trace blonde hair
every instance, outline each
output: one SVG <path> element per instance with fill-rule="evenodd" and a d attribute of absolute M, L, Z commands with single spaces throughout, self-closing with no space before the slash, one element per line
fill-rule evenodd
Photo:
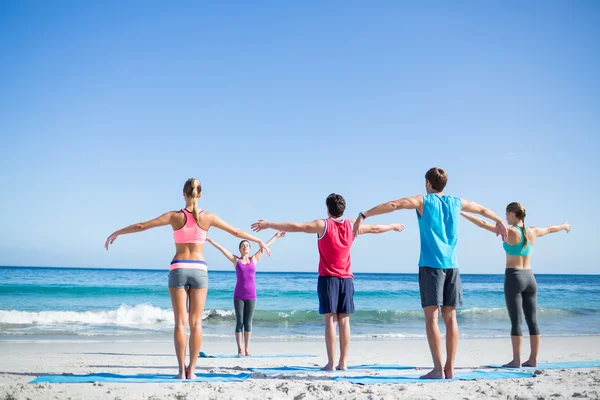
<path fill-rule="evenodd" d="M 522 226 L 524 239 L 522 247 L 526 246 L 530 240 L 530 235 L 528 230 L 525 225 L 526 210 L 521 204 L 516 202 L 511 202 L 506 208 L 506 212 L 513 212 L 517 218 L 522 222 Z"/>
<path fill-rule="evenodd" d="M 200 220 L 199 219 L 200 213 L 197 206 L 197 200 L 202 190 L 200 182 L 198 179 L 192 177 L 185 182 L 183 189 L 184 195 L 188 198 L 193 199 L 193 206 L 192 213 L 197 223 L 200 224 Z"/>

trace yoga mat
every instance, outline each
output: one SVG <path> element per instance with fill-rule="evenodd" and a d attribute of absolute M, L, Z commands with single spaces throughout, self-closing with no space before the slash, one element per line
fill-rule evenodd
<path fill-rule="evenodd" d="M 525 366 L 516 368 L 506 367 L 500 365 L 492 364 L 484 366 L 487 368 L 494 368 L 506 370 L 530 370 L 559 369 L 582 368 L 596 368 L 600 367 L 600 361 L 570 361 L 566 362 L 557 362 L 539 363 L 537 367 L 525 367 Z"/>
<path fill-rule="evenodd" d="M 309 366 L 286 366 L 282 367 L 260 368 L 248 368 L 254 372 L 260 372 L 268 374 L 292 373 L 315 372 L 348 372 L 346 371 L 325 371 L 321 370 L 321 367 Z M 412 366 L 394 365 L 363 364 L 365 365 L 348 366 L 348 370 L 405 370 L 416 369 Z"/>
<path fill-rule="evenodd" d="M 318 357 L 313 354 L 286 354 L 264 355 L 238 356 L 239 355 L 209 355 L 203 352 L 200 352 L 199 357 L 202 358 L 299 358 Z"/>
<path fill-rule="evenodd" d="M 124 383 L 159 383 L 166 382 L 170 383 L 183 382 L 238 382 L 243 381 L 252 376 L 248 373 L 232 374 L 202 373 L 196 374 L 196 379 L 192 380 L 177 380 L 174 375 L 162 374 L 150 374 L 124 375 L 108 373 L 95 373 L 97 374 L 79 375 L 61 375 L 41 376 L 28 383 L 32 384 L 45 382 L 52 383 L 86 383 L 101 382 Z"/>
<path fill-rule="evenodd" d="M 479 379 L 486 380 L 520 378 L 528 378 L 536 376 L 531 373 L 512 371 L 486 371 L 476 370 L 471 372 L 457 372 L 454 379 L 435 380 L 431 379 L 420 379 L 418 375 L 388 376 L 343 376 L 333 377 L 330 379 L 337 381 L 346 381 L 355 384 L 367 385 L 372 384 L 398 384 L 419 383 L 442 382 L 461 380 L 475 380 Z"/>

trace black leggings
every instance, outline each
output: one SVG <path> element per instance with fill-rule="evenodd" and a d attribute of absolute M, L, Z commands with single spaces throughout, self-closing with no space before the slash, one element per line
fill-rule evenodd
<path fill-rule="evenodd" d="M 252 322 L 253 316 L 255 309 L 256 300 L 248 300 L 234 299 L 234 307 L 236 318 L 236 325 L 235 332 L 251 332 L 252 328 Z"/>
<path fill-rule="evenodd" d="M 506 304 L 511 322 L 511 336 L 522 336 L 522 332 L 521 328 L 522 322 L 522 315 L 524 314 L 530 335 L 540 335 L 536 316 L 537 300 L 537 283 L 531 269 L 524 269 L 506 268 L 504 286 Z"/>

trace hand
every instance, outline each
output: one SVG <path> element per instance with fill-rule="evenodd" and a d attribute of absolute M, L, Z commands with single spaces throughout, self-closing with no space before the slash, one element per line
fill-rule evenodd
<path fill-rule="evenodd" d="M 495 229 L 496 233 L 496 236 L 500 235 L 501 236 L 503 241 L 506 242 L 508 234 L 508 231 L 506 227 L 503 222 L 498 222 L 496 225 Z"/>
<path fill-rule="evenodd" d="M 255 232 L 259 232 L 265 229 L 268 229 L 268 222 L 264 220 L 259 220 L 259 221 L 251 225 L 251 229 Z"/>
<path fill-rule="evenodd" d="M 112 245 L 118 236 L 118 235 L 116 232 L 112 234 L 107 238 L 105 245 L 105 249 L 108 250 L 109 245 Z"/>
<path fill-rule="evenodd" d="M 568 222 L 565 222 L 563 225 L 564 228 L 567 232 L 568 233 L 570 232 L 571 228 Z"/>
<path fill-rule="evenodd" d="M 353 233 L 355 239 L 358 235 L 360 226 L 363 220 L 362 216 L 359 216 L 355 221 L 354 225 L 353 226 Z"/>
<path fill-rule="evenodd" d="M 405 229 L 405 226 L 402 224 L 392 224 L 393 228 L 394 231 L 401 232 Z"/>
<path fill-rule="evenodd" d="M 271 256 L 271 252 L 268 248 L 263 241 L 258 242 L 260 249 L 265 251 L 269 256 Z"/>
<path fill-rule="evenodd" d="M 284 237 L 286 234 L 286 232 L 282 231 L 280 231 L 276 233 L 275 236 L 275 237 L 280 238 Z"/>

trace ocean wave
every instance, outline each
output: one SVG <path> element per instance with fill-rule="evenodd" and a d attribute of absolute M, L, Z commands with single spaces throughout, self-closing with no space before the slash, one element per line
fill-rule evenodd
<path fill-rule="evenodd" d="M 147 304 L 142 304 L 133 306 L 121 305 L 117 310 L 76 312 L 74 311 L 47 311 L 33 312 L 10 310 L 0 310 L 0 324 L 15 325 L 40 325 L 75 324 L 98 325 L 111 325 L 124 326 L 147 325 L 166 323 L 172 323 L 173 319 L 173 315 L 172 311 L 163 309 Z"/>
<path fill-rule="evenodd" d="M 122 305 L 117 309 L 102 311 L 86 311 L 82 312 L 68 311 L 46 311 L 34 312 L 11 310 L 0 310 L 0 331 L 9 327 L 14 329 L 25 328 L 33 326 L 57 326 L 74 325 L 87 326 L 91 325 L 104 326 L 110 326 L 147 329 L 154 327 L 162 329 L 173 324 L 173 312 L 169 309 L 164 309 L 148 304 L 139 304 L 134 306 Z M 409 323 L 423 320 L 423 310 L 382 310 L 357 310 L 352 316 L 353 322 L 359 324 L 384 324 Z M 322 316 L 315 310 L 256 310 L 253 322 L 260 324 L 269 325 L 313 323 L 322 321 Z M 474 321 L 508 319 L 506 308 L 474 308 L 458 309 L 457 314 L 459 320 Z M 205 325 L 228 323 L 235 319 L 234 311 L 230 309 L 205 309 L 203 319 Z M 579 316 L 598 314 L 598 310 L 584 309 L 575 310 L 553 309 L 540 308 L 538 312 L 541 317 L 558 317 Z"/>

